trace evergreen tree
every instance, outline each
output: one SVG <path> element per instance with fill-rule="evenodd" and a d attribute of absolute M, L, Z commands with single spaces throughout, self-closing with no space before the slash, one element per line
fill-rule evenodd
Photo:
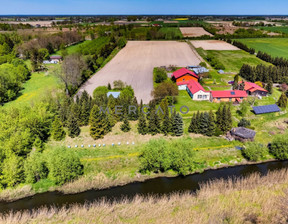
<path fill-rule="evenodd" d="M 155 110 L 152 110 L 150 113 L 150 115 L 148 125 L 148 132 L 153 135 L 158 134 L 156 133 L 160 133 L 160 121 L 158 116 L 155 112 Z"/>
<path fill-rule="evenodd" d="M 66 133 L 65 132 L 63 128 L 63 126 L 59 118 L 57 117 L 59 116 L 56 116 L 52 125 L 52 137 L 54 140 L 59 141 L 65 138 Z"/>
<path fill-rule="evenodd" d="M 215 133 L 216 126 L 215 122 L 215 118 L 214 113 L 210 110 L 209 114 L 209 118 L 208 123 L 209 124 L 208 129 L 206 135 L 209 136 L 213 136 Z"/>
<path fill-rule="evenodd" d="M 278 106 L 282 108 L 286 108 L 287 106 L 287 98 L 285 94 L 283 93 L 282 93 L 277 103 Z"/>
<path fill-rule="evenodd" d="M 174 118 L 173 123 L 174 134 L 175 136 L 179 136 L 183 135 L 183 120 L 180 114 L 178 112 Z"/>
<path fill-rule="evenodd" d="M 70 114 L 73 114 L 75 119 L 76 119 L 76 120 L 79 126 L 81 123 L 81 108 L 79 103 L 79 105 L 75 103 L 74 103 L 71 105 Z"/>
<path fill-rule="evenodd" d="M 123 132 L 129 132 L 131 129 L 127 116 L 125 116 L 123 120 L 123 122 L 121 126 L 122 127 L 120 127 Z"/>
<path fill-rule="evenodd" d="M 274 93 L 273 92 L 273 82 L 270 80 L 267 85 L 266 88 L 266 89 L 269 93 L 270 94 Z"/>
<path fill-rule="evenodd" d="M 147 125 L 145 116 L 141 111 L 140 116 L 138 121 L 138 125 L 137 129 L 139 134 L 143 135 L 147 134 Z"/>
<path fill-rule="evenodd" d="M 107 118 L 105 114 L 104 113 L 100 113 L 100 110 L 98 106 L 96 105 L 94 105 L 91 111 L 89 120 L 90 128 L 90 136 L 95 140 L 99 139 L 104 137 L 104 136 L 107 132 Z"/>
<path fill-rule="evenodd" d="M 199 111 L 198 110 L 196 115 L 195 122 L 195 132 L 193 133 L 200 133 L 200 119 L 201 115 Z"/>
<path fill-rule="evenodd" d="M 129 120 L 133 120 L 134 121 L 138 120 L 139 116 L 139 108 L 136 97 L 134 97 L 132 102 L 131 106 L 135 106 L 136 108 L 136 113 L 132 112 L 127 116 L 129 116 Z"/>
<path fill-rule="evenodd" d="M 161 129 L 162 133 L 166 136 L 170 133 L 171 129 L 171 125 L 172 125 L 170 120 L 170 116 L 168 106 L 168 102 L 167 98 L 166 98 L 161 101 L 160 106 L 162 109 L 164 113 L 164 115 L 160 114 L 160 115 L 162 122 Z"/>
<path fill-rule="evenodd" d="M 90 108 L 90 102 L 89 104 L 88 100 L 84 100 L 83 102 L 82 100 L 82 104 L 80 109 L 81 111 L 80 120 L 80 124 L 83 126 L 85 126 L 89 124 Z"/>
<path fill-rule="evenodd" d="M 188 132 L 191 133 L 198 133 L 195 131 L 197 131 L 196 116 L 196 114 L 194 113 L 189 126 L 188 128 Z"/>
<path fill-rule="evenodd" d="M 67 124 L 68 132 L 68 136 L 72 138 L 79 136 L 79 135 L 81 131 L 79 127 L 78 121 L 77 120 L 74 114 L 75 113 L 71 113 L 68 119 Z"/>
<path fill-rule="evenodd" d="M 216 122 L 218 130 L 222 131 L 220 132 L 223 133 L 224 126 L 223 113 L 223 108 L 222 110 L 223 106 L 221 105 L 220 105 L 216 113 Z"/>
<path fill-rule="evenodd" d="M 111 84 L 109 82 L 107 87 L 109 91 L 110 90 L 113 88 L 111 88 Z"/>
<path fill-rule="evenodd" d="M 204 134 L 202 135 L 207 135 L 209 126 L 209 114 L 206 112 L 202 113 L 201 112 L 200 119 L 200 126 L 199 133 Z"/>

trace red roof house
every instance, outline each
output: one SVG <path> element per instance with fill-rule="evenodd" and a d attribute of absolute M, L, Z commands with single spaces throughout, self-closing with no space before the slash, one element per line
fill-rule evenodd
<path fill-rule="evenodd" d="M 211 91 L 211 101 L 214 102 L 236 102 L 240 103 L 243 99 L 247 98 L 248 95 L 246 91 L 238 90 L 225 90 L 223 91 Z"/>
<path fill-rule="evenodd" d="M 251 82 L 244 82 L 245 86 L 244 85 L 244 90 L 250 95 L 255 95 L 266 96 L 268 93 L 268 91 L 256 84 Z"/>
<path fill-rule="evenodd" d="M 182 68 L 176 71 L 172 74 L 172 79 L 174 79 L 177 83 L 180 82 L 186 82 L 191 80 L 198 81 L 199 77 L 192 71 L 189 70 L 185 68 Z"/>
<path fill-rule="evenodd" d="M 190 96 L 193 100 L 209 100 L 210 98 L 210 92 L 205 90 L 200 83 L 194 80 L 190 80 L 187 86 L 187 91 Z"/>

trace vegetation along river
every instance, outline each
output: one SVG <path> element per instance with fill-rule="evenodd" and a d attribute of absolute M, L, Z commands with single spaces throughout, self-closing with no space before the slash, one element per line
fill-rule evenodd
<path fill-rule="evenodd" d="M 161 177 L 140 182 L 131 183 L 123 186 L 113 187 L 108 189 L 98 190 L 91 190 L 75 194 L 65 194 L 58 192 L 48 192 L 21 199 L 11 202 L 0 202 L 0 212 L 2 213 L 12 211 L 19 211 L 36 209 L 43 206 L 54 206 L 59 207 L 66 206 L 68 207 L 76 203 L 81 204 L 98 201 L 104 198 L 108 200 L 120 200 L 124 198 L 132 199 L 135 195 L 148 196 L 155 196 L 168 195 L 177 192 L 188 192 L 186 191 L 194 192 L 199 188 L 199 184 L 202 183 L 217 179 L 238 178 L 249 176 L 253 173 L 258 172 L 262 175 L 266 175 L 270 171 L 288 168 L 288 161 L 275 161 L 258 164 L 248 165 L 243 165 L 213 170 L 208 170 L 202 173 L 189 175 L 184 177 L 183 176 L 173 177 Z"/>

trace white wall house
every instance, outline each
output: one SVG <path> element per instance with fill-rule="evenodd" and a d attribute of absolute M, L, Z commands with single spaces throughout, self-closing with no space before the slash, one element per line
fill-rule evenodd
<path fill-rule="evenodd" d="M 210 92 L 206 91 L 205 90 L 199 83 L 195 81 L 191 81 L 187 86 L 186 90 L 192 99 L 192 100 L 199 101 L 209 101 L 210 99 Z"/>

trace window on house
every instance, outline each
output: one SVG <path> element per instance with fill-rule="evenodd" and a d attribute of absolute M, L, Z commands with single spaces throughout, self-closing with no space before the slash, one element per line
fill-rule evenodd
<path fill-rule="evenodd" d="M 233 101 L 232 100 L 232 98 L 229 98 L 229 102 Z"/>
<path fill-rule="evenodd" d="M 207 99 L 207 95 L 205 95 L 204 94 L 203 99 Z"/>
<path fill-rule="evenodd" d="M 198 99 L 202 99 L 202 95 L 198 95 Z"/>

